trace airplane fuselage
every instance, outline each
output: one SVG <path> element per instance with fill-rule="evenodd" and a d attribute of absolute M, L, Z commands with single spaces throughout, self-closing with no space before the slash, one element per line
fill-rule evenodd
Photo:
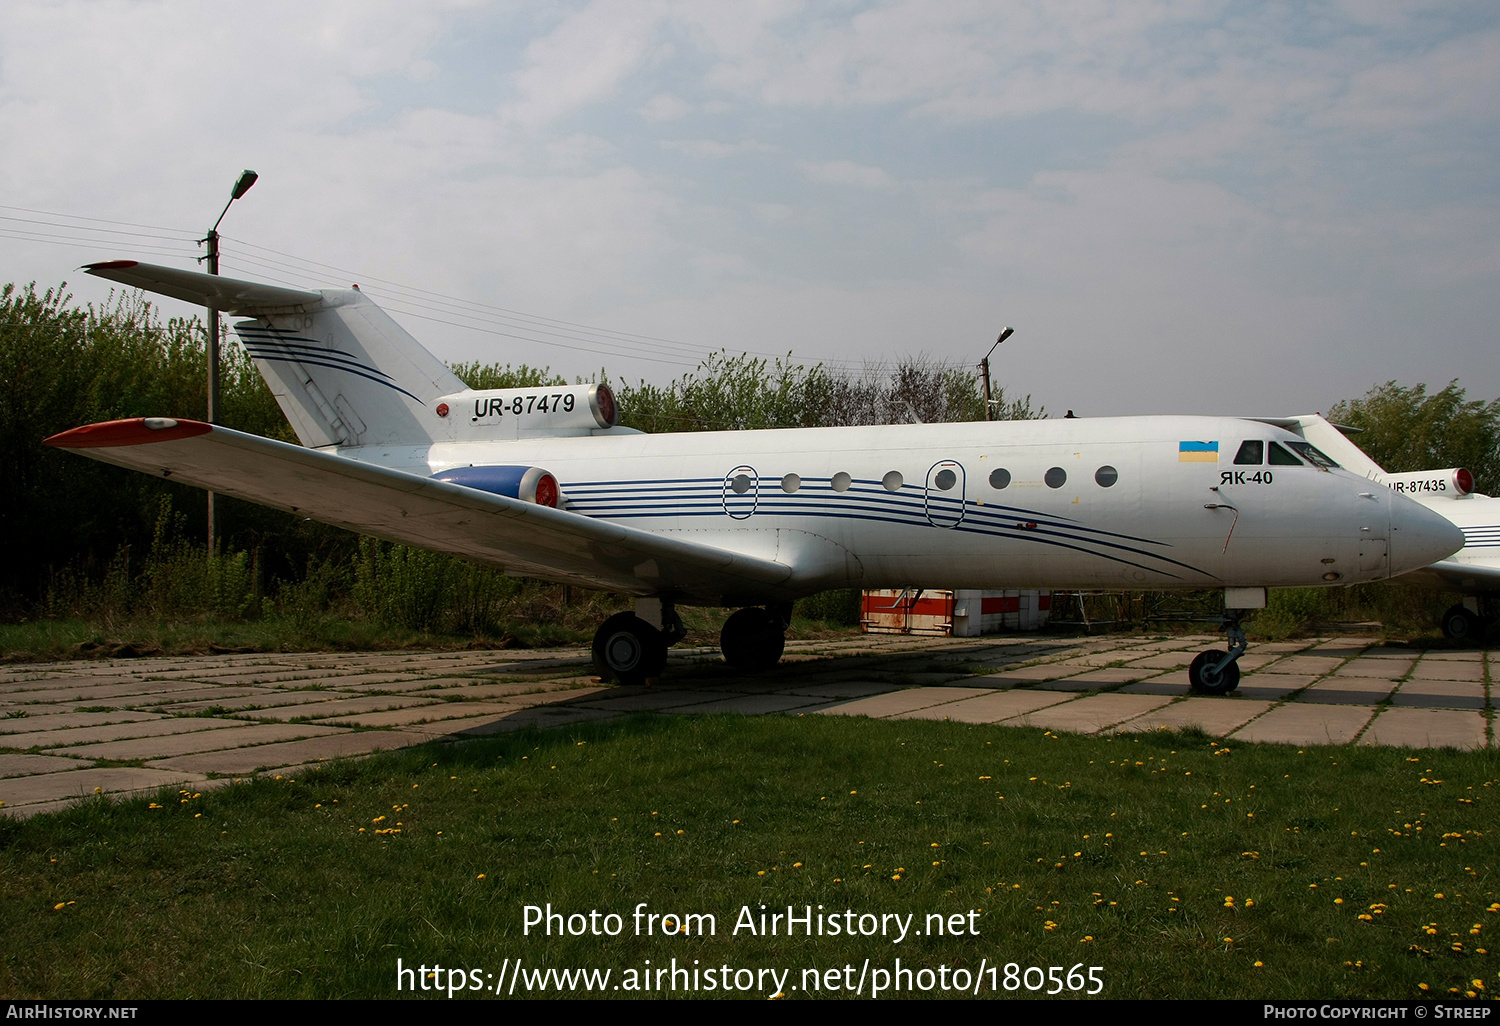
<path fill-rule="evenodd" d="M 1346 584 L 1385 578 L 1424 548 L 1415 505 L 1348 472 L 1310 466 L 1244 467 L 1228 462 L 1243 439 L 1297 438 L 1267 425 L 1232 418 L 1154 417 L 667 434 L 600 432 L 589 436 L 455 441 L 420 446 L 340 448 L 338 454 L 425 476 L 472 466 L 536 466 L 557 477 L 564 510 L 795 566 L 794 591 L 809 593 L 832 587 L 1021 587 L 1143 589 Z"/>

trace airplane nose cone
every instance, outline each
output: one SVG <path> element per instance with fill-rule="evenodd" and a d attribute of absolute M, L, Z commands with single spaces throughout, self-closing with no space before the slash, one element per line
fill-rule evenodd
<path fill-rule="evenodd" d="M 1390 556 L 1391 577 L 1421 568 L 1448 557 L 1464 546 L 1465 541 L 1463 532 L 1444 516 L 1413 500 L 1397 494 L 1392 494 L 1391 516 L 1392 538 Z"/>

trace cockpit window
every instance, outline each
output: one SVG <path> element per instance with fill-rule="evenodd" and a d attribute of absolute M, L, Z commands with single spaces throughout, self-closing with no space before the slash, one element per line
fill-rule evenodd
<path fill-rule="evenodd" d="M 1258 466 L 1262 464 L 1264 443 L 1259 440 L 1247 440 L 1242 443 L 1234 459 L 1234 465 L 1251 465 Z"/>
<path fill-rule="evenodd" d="M 1301 466 L 1303 462 L 1276 442 L 1271 440 L 1268 445 L 1269 464 L 1273 466 Z"/>
<path fill-rule="evenodd" d="M 1337 463 L 1310 443 L 1288 441 L 1287 445 L 1301 455 L 1310 463 L 1322 469 L 1334 469 L 1340 467 Z"/>

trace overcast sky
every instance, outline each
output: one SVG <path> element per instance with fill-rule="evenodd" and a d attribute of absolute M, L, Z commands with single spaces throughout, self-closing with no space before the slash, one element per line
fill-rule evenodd
<path fill-rule="evenodd" d="M 84 261 L 127 256 L 188 267 L 242 167 L 262 177 L 224 219 L 223 273 L 315 287 L 359 282 L 444 359 L 545 364 L 572 377 L 605 366 L 614 378 L 674 377 L 717 348 L 828 361 L 891 361 L 910 353 L 975 365 L 1005 324 L 1017 330 L 994 358 L 997 378 L 1060 413 L 1309 413 L 1389 379 L 1440 386 L 1457 377 L 1474 398 L 1500 397 L 1500 7 L 1492 3 L 951 2 L 835 3 L 379 3 L 7 0 L 0 17 L 0 281 L 67 283 L 79 300 L 100 301 L 108 289 L 73 270 Z"/>

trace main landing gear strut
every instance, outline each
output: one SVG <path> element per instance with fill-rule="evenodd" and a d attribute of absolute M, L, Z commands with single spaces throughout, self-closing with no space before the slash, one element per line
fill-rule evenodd
<path fill-rule="evenodd" d="M 619 613 L 607 619 L 596 632 L 592 648 L 594 666 L 601 677 L 625 684 L 639 684 L 661 675 L 665 667 L 668 648 L 682 639 L 686 632 L 672 602 L 655 598 L 639 600 L 635 611 Z M 786 629 L 790 622 L 792 603 L 774 603 L 764 608 L 752 607 L 739 610 L 729 617 L 721 632 L 721 650 L 727 663 L 739 669 L 753 671 L 767 669 L 779 662 L 784 650 Z"/>
<path fill-rule="evenodd" d="M 1189 668 L 1190 687 L 1193 692 L 1212 695 L 1228 694 L 1237 688 L 1240 678 L 1240 670 L 1237 661 L 1247 648 L 1247 638 L 1240 622 L 1245 610 L 1226 609 L 1222 624 L 1226 632 L 1229 646 L 1227 651 L 1207 650 L 1195 657 Z"/>

